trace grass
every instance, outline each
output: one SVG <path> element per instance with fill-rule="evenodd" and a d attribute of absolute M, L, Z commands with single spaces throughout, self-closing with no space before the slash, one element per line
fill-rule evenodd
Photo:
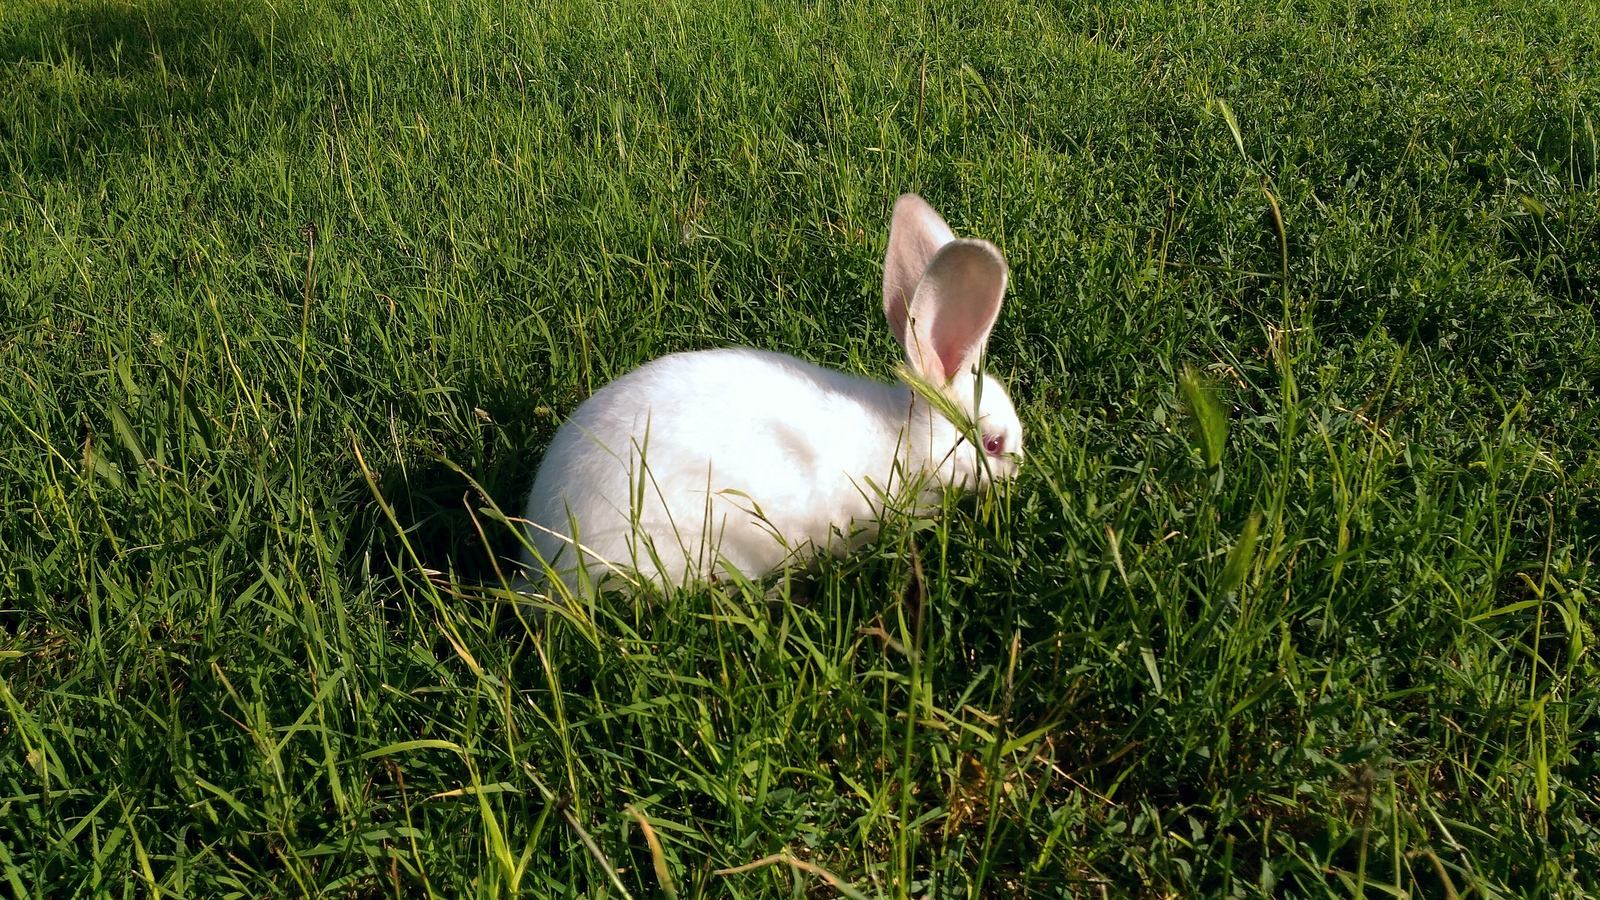
<path fill-rule="evenodd" d="M 14 896 L 852 896 L 1580 897 L 1600 892 L 1600 716 L 1596 552 L 1600 531 L 1600 144 L 1600 22 L 1583 2 L 1030 3 L 338 0 L 11 0 L 0 12 L 0 883 Z M 1011 489 L 889 528 L 872 548 L 802 579 L 599 600 L 571 617 L 529 621 L 481 596 L 543 447 L 561 417 L 606 380 L 668 350 L 749 343 L 888 378 L 897 358 L 876 302 L 889 205 L 908 188 L 1008 254 L 1014 283 L 990 352 L 1028 427 L 1029 464 Z"/>

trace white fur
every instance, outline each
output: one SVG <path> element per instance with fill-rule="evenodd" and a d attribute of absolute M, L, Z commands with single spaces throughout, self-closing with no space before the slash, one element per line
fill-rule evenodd
<path fill-rule="evenodd" d="M 526 555 L 522 563 L 536 582 L 552 572 L 575 588 L 581 546 L 584 566 L 597 583 L 613 571 L 637 571 L 646 578 L 675 584 L 732 569 L 756 577 L 818 551 L 840 552 L 872 537 L 884 503 L 916 486 L 919 504 L 935 504 L 941 485 L 978 489 L 990 478 L 1014 476 L 1022 448 L 1021 425 L 1001 384 L 976 369 L 1004 294 L 1005 261 L 991 244 L 956 240 L 937 214 L 915 195 L 904 195 L 896 205 L 885 268 L 885 314 L 906 351 L 910 369 L 978 424 L 980 433 L 1003 437 L 1005 453 L 988 457 L 908 386 L 851 376 L 781 354 L 741 347 L 675 354 L 652 361 L 606 385 L 578 407 L 555 435 L 535 479 L 526 511 L 538 560 Z"/>

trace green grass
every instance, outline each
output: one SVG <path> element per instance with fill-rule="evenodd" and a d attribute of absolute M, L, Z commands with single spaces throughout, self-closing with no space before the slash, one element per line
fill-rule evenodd
<path fill-rule="evenodd" d="M 1600 892 L 1600 616 L 1594 605 L 1600 520 L 1600 21 L 1585 2 L 992 3 L 492 0 L 8 0 L 0 14 L 0 891 L 18 896 L 670 896 L 635 812 L 648 820 L 676 896 L 1578 897 Z M 603 599 L 570 618 L 523 621 L 476 590 L 515 543 L 494 507 L 514 512 L 559 418 L 606 380 L 669 350 L 749 343 L 888 378 L 897 358 L 876 302 L 889 206 L 908 188 L 1008 254 L 1014 283 L 990 352 L 1027 425 L 1029 462 L 1013 487 L 929 521 L 894 521 L 873 548 L 794 582 Z M 805 865 L 719 872 L 783 853 Z"/>

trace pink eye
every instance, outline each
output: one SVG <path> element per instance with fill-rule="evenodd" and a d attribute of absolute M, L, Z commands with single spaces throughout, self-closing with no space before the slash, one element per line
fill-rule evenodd
<path fill-rule="evenodd" d="M 998 456 L 1004 452 L 1005 448 L 1005 443 L 1004 436 L 999 434 L 985 434 L 983 437 L 983 445 L 985 453 L 991 456 Z"/>

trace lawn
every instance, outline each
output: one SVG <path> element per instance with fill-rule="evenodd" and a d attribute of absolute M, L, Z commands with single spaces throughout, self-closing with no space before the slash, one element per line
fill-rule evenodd
<path fill-rule="evenodd" d="M 828 0 L 6 0 L 0 27 L 0 894 L 44 896 L 280 897 L 1579 897 L 1600 894 L 1600 141 L 1600 19 L 1585 1 L 832 2 Z M 563 417 L 606 380 L 670 351 L 743 343 L 889 379 L 899 358 L 878 301 L 889 208 L 905 190 L 921 192 L 961 234 L 993 240 L 1009 257 L 1013 282 L 989 352 L 1026 425 L 1028 460 L 1015 484 L 925 518 L 890 516 L 877 543 L 807 574 L 669 593 L 608 594 L 557 616 L 526 616 L 490 592 L 542 449 Z"/>

